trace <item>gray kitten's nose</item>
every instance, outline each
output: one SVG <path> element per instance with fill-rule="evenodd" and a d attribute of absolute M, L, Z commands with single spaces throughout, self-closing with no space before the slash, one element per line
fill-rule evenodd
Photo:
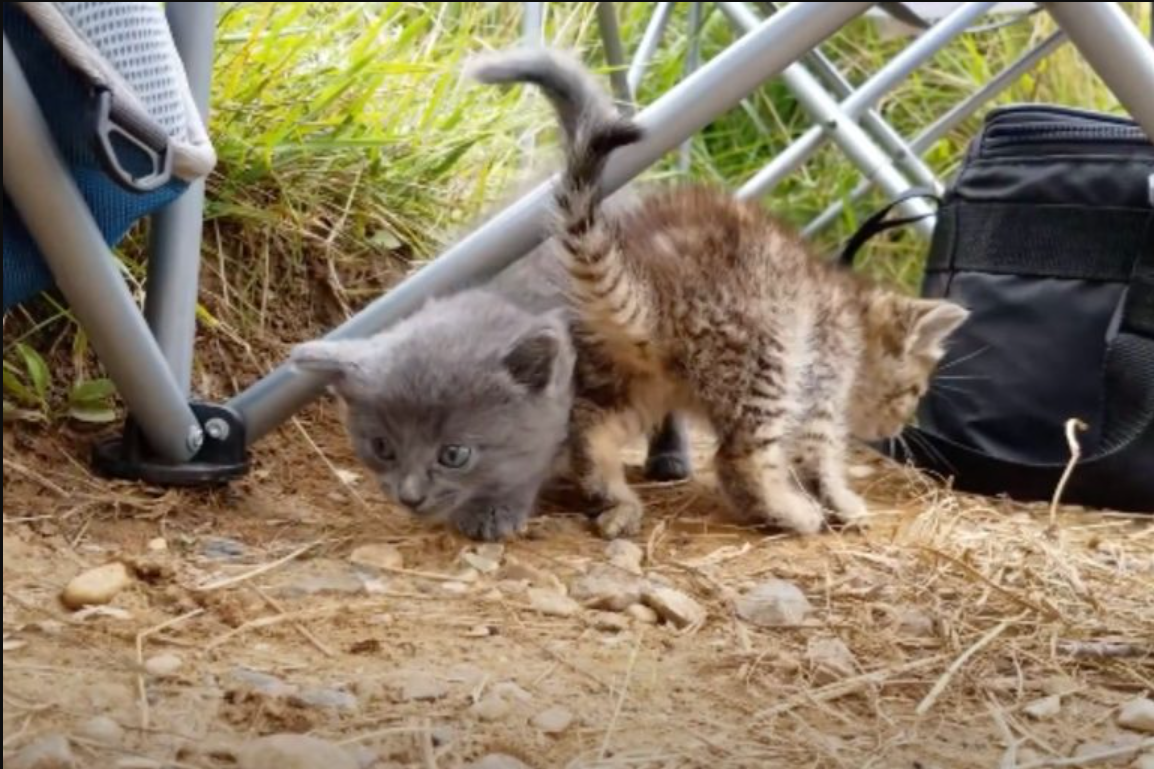
<path fill-rule="evenodd" d="M 424 503 L 426 497 L 423 493 L 415 492 L 409 490 L 401 489 L 399 496 L 401 503 L 410 508 L 417 509 Z"/>
<path fill-rule="evenodd" d="M 410 476 L 403 479 L 398 490 L 398 497 L 401 503 L 414 510 L 419 508 L 425 501 L 427 497 L 426 489 L 424 487 L 419 478 Z"/>

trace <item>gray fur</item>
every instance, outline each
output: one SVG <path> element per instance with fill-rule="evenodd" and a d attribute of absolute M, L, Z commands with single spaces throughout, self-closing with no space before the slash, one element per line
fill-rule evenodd
<path fill-rule="evenodd" d="M 358 458 L 376 475 L 384 492 L 423 519 L 449 522 L 473 539 L 498 540 L 522 528 L 564 444 L 571 405 L 574 352 L 562 312 L 530 313 L 487 289 L 475 289 L 433 302 L 387 331 L 366 340 L 316 341 L 297 346 L 291 358 L 299 368 L 335 374 L 333 387 L 346 405 L 347 426 Z M 463 446 L 472 454 L 463 468 L 446 467 L 438 458 L 446 446 Z M 385 457 L 379 450 L 382 439 L 389 446 Z"/>

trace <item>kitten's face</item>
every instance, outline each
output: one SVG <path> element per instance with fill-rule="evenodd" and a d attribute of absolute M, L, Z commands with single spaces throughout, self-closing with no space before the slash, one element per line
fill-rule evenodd
<path fill-rule="evenodd" d="M 891 294 L 879 294 L 871 298 L 863 314 L 866 343 L 854 388 L 850 413 L 850 429 L 854 437 L 869 442 L 897 436 L 912 418 L 921 399 L 929 388 L 932 376 L 945 351 L 945 341 L 968 317 L 969 311 L 948 301 L 913 299 Z"/>
<path fill-rule="evenodd" d="M 471 505 L 500 505 L 536 492 L 566 436 L 571 397 L 573 355 L 559 317 L 533 317 L 483 296 L 433 303 L 385 335 L 362 341 L 306 343 L 294 351 L 293 359 L 301 368 L 338 373 L 333 386 L 343 402 L 346 423 L 357 457 L 372 472 L 388 497 L 421 518 L 437 522 L 458 516 Z"/>

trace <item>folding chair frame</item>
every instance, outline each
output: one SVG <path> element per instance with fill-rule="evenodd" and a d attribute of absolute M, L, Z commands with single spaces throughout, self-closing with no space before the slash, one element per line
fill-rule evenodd
<path fill-rule="evenodd" d="M 46 126 L 17 61 L 4 40 L 4 186 L 132 414 L 124 438 L 96 452 L 104 471 L 171 484 L 220 482 L 245 469 L 245 449 L 289 419 L 324 390 L 327 380 L 283 364 L 223 406 L 190 403 L 189 396 L 204 189 L 197 184 L 155 219 L 144 315 L 139 314 L 113 257 L 51 143 Z M 933 143 L 1069 38 L 1149 136 L 1154 137 L 1154 49 L 1116 3 L 1041 3 L 1062 29 L 907 143 L 871 109 L 880 98 L 993 4 L 969 2 L 926 32 L 855 91 L 816 48 L 875 2 L 812 2 L 792 4 L 776 12 L 764 23 L 746 3 L 715 4 L 743 36 L 709 62 L 699 65 L 695 51 L 687 58 L 685 79 L 635 116 L 647 134 L 642 142 L 616 153 L 604 174 L 607 194 L 619 188 L 779 74 L 818 124 L 736 193 L 744 198 L 763 195 L 828 137 L 862 169 L 865 178 L 855 197 L 875 183 L 891 196 L 935 179 L 917 158 Z M 327 335 L 331 339 L 366 337 L 405 317 L 431 296 L 442 295 L 482 282 L 533 249 L 545 238 L 553 180 L 540 185 Z M 213 3 L 169 3 L 167 13 L 199 107 L 206 109 L 212 57 Z M 612 82 L 618 96 L 630 101 L 671 15 L 673 3 L 659 3 L 632 67 L 617 70 Z M 598 20 L 610 63 L 624 65 L 624 54 L 611 4 L 598 3 Z M 542 3 L 533 5 L 523 28 L 526 42 L 540 37 Z M 697 31 L 703 17 L 702 3 L 694 3 L 690 27 Z M 838 214 L 835 206 L 808 228 L 814 232 Z M 911 212 L 928 213 L 926 209 L 911 201 Z"/>

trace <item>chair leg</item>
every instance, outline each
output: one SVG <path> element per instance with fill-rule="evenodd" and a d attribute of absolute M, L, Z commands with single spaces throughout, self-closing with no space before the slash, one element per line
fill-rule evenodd
<path fill-rule="evenodd" d="M 831 138 L 856 165 L 869 175 L 876 178 L 880 187 L 891 197 L 899 197 L 914 187 L 889 161 L 888 157 L 857 122 L 847 113 L 804 66 L 794 63 L 785 69 L 782 75 L 784 81 L 814 121 L 825 128 Z M 717 4 L 736 28 L 748 34 L 758 28 L 759 20 L 755 12 L 742 2 L 724 2 Z M 934 224 L 933 210 L 922 199 L 910 198 L 899 207 L 906 215 L 921 217 L 913 226 L 927 238 L 932 234 Z M 764 170 L 736 192 L 739 199 L 755 198 L 764 191 Z M 795 143 L 783 156 L 796 151 L 799 143 Z M 778 165 L 780 157 L 766 169 L 771 169 Z"/>
<path fill-rule="evenodd" d="M 1149 136 L 1154 140 L 1154 46 L 1144 38 L 1138 29 L 1116 2 L 1047 2 L 1042 4 L 1091 66 Z"/>
<path fill-rule="evenodd" d="M 46 123 L 17 58 L 4 37 L 3 48 L 3 184 L 80 323 L 84 326 L 98 355 L 154 450 L 167 460 L 180 463 L 192 458 L 204 444 L 204 433 L 139 311 L 108 247 L 80 193 L 59 158 Z"/>
<path fill-rule="evenodd" d="M 204 180 L 197 180 L 177 200 L 153 216 L 146 288 L 145 317 L 186 400 L 189 395 L 194 348 L 205 187 Z M 186 72 L 196 104 L 206 124 L 211 79 L 215 25 L 215 4 L 210 2 L 169 3 L 166 10 L 175 42 Z"/>
<path fill-rule="evenodd" d="M 910 151 L 919 156 L 925 153 L 941 139 L 1016 82 L 1027 72 L 1065 43 L 1067 38 L 1061 31 L 1057 31 L 1009 65 L 978 90 L 961 101 L 915 136 L 909 143 Z M 802 234 L 806 237 L 811 237 L 837 219 L 845 208 L 844 201 L 836 201 L 805 227 Z M 872 179 L 865 178 L 855 187 L 848 197 L 848 202 L 855 202 L 865 195 L 872 186 Z"/>
<path fill-rule="evenodd" d="M 646 133 L 646 139 L 616 154 L 607 168 L 603 187 L 606 194 L 612 193 L 756 89 L 874 4 L 870 2 L 814 2 L 793 4 L 745 36 L 642 111 L 636 118 Z M 430 297 L 449 293 L 490 277 L 541 243 L 552 194 L 552 182 L 545 183 L 508 207 L 407 280 L 332 332 L 329 339 L 368 337 L 412 312 Z M 280 425 L 321 393 L 327 382 L 321 377 L 301 372 L 286 363 L 233 399 L 229 405 L 244 418 L 250 444 Z"/>

